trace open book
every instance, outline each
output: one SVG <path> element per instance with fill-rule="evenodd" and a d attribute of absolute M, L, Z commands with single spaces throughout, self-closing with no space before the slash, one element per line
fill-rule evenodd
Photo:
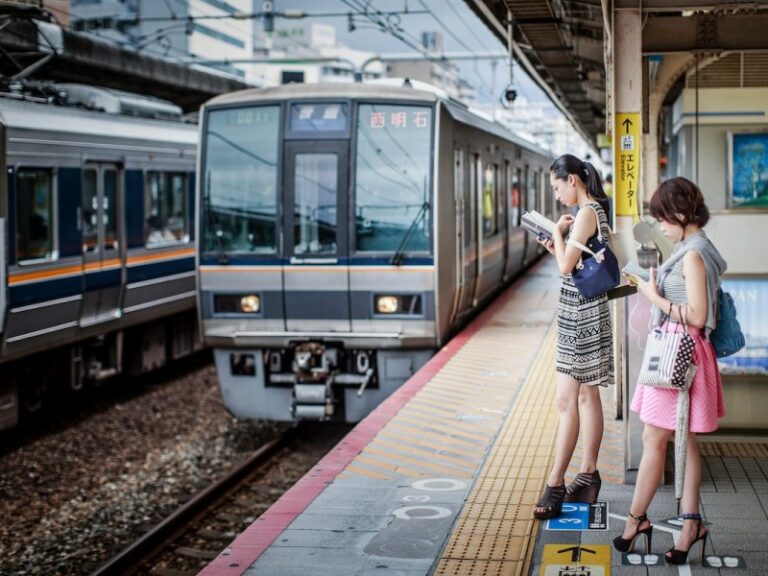
<path fill-rule="evenodd" d="M 552 239 L 556 223 L 534 210 L 531 210 L 524 213 L 521 217 L 521 226 L 536 236 L 543 236 L 547 238 Z"/>

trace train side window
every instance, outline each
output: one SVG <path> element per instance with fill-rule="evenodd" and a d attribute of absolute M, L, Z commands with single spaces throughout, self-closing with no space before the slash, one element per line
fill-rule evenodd
<path fill-rule="evenodd" d="M 497 202 L 496 198 L 497 192 L 497 167 L 492 164 L 486 164 L 483 172 L 482 195 L 483 237 L 489 237 L 495 235 L 497 231 L 497 223 L 496 212 Z"/>
<path fill-rule="evenodd" d="M 145 244 L 150 247 L 164 244 L 185 242 L 189 240 L 187 200 L 186 202 L 187 178 L 185 173 L 158 172 L 148 172 L 145 190 L 144 216 L 145 220 Z"/>
<path fill-rule="evenodd" d="M 53 173 L 52 169 L 36 168 L 20 168 L 16 174 L 16 261 L 22 263 L 38 260 L 54 259 L 53 222 L 54 201 L 53 196 Z"/>
<path fill-rule="evenodd" d="M 514 168 L 507 163 L 508 182 L 509 190 L 509 224 L 510 228 L 520 227 L 520 205 L 521 201 L 520 192 L 520 180 L 521 170 Z"/>

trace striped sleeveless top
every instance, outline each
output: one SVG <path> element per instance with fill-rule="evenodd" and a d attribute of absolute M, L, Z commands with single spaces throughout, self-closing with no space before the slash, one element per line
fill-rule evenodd
<path fill-rule="evenodd" d="M 683 304 L 687 303 L 687 297 L 685 279 L 682 272 L 683 268 L 683 260 L 681 257 L 674 265 L 672 269 L 663 282 L 662 290 L 664 298 L 675 304 Z"/>

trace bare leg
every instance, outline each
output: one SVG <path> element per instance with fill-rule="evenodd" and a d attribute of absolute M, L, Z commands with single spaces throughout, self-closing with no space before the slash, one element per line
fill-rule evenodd
<path fill-rule="evenodd" d="M 565 473 L 573 454 L 578 437 L 579 427 L 579 418 L 578 401 L 580 384 L 574 378 L 558 372 L 556 378 L 556 405 L 559 415 L 559 423 L 556 438 L 554 463 L 547 484 L 552 487 L 563 485 Z M 543 512 L 543 508 L 537 506 L 534 510 Z"/>
<path fill-rule="evenodd" d="M 688 447 L 683 492 L 681 500 L 681 513 L 698 513 L 700 508 L 701 462 L 700 453 L 696 433 L 688 432 Z M 697 537 L 698 523 L 692 520 L 686 520 L 675 548 L 679 550 L 689 550 L 692 541 Z M 702 529 L 702 533 L 706 530 Z"/>
<path fill-rule="evenodd" d="M 582 447 L 583 457 L 580 472 L 593 472 L 597 466 L 597 460 L 603 435 L 604 422 L 599 386 L 582 385 L 579 394 L 579 409 L 582 426 Z"/>
<path fill-rule="evenodd" d="M 673 431 L 646 424 L 643 435 L 643 449 L 632 502 L 630 508 L 630 513 L 637 516 L 646 512 L 657 490 L 663 476 L 667 445 Z M 635 534 L 638 527 L 637 521 L 629 517 L 625 526 L 623 537 L 629 539 Z"/>

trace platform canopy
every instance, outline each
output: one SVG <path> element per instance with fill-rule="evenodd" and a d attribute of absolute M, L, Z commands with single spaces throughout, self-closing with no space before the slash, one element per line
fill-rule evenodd
<path fill-rule="evenodd" d="M 611 87 L 606 85 L 606 62 L 610 60 L 612 45 L 610 30 L 613 14 L 620 10 L 641 10 L 643 17 L 642 49 L 644 55 L 684 52 L 697 52 L 711 55 L 731 51 L 765 50 L 768 46 L 768 3 L 748 0 L 727 0 L 715 2 L 679 0 L 466 0 L 467 4 L 506 46 L 510 23 L 516 59 L 590 142 L 595 143 L 596 135 L 606 132 L 606 110 Z"/>

